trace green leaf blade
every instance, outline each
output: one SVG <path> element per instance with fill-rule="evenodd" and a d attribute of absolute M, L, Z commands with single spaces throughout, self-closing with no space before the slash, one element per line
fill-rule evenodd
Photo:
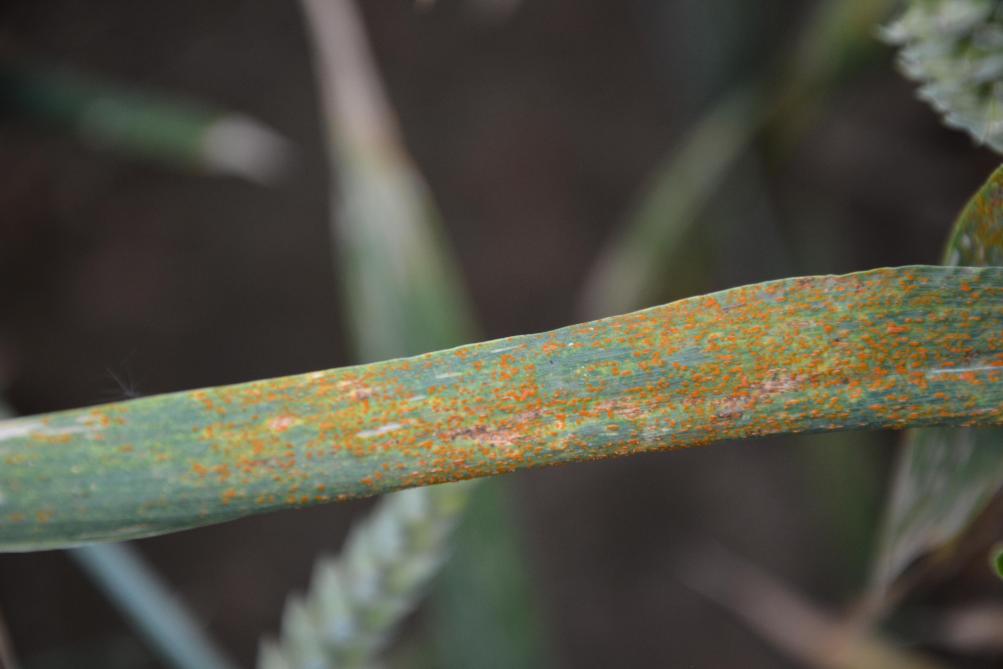
<path fill-rule="evenodd" d="M 153 535 L 271 510 L 366 496 L 397 489 L 504 473 L 526 468 L 706 444 L 717 440 L 793 432 L 934 425 L 999 425 L 1003 420 L 1003 337 L 1003 270 L 913 266 L 838 276 L 804 277 L 750 285 L 546 333 L 516 337 L 380 363 L 154 397 L 0 423 L 1 490 L 0 549 L 25 550 Z"/>

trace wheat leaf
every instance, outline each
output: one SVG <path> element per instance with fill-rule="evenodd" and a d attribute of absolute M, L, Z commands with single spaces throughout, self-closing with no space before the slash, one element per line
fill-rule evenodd
<path fill-rule="evenodd" d="M 167 395 L 1 422 L 0 549 L 27 550 L 154 535 L 266 511 L 371 495 L 386 491 L 570 462 L 706 444 L 716 440 L 793 432 L 934 425 L 997 425 L 1003 423 L 1003 384 L 998 383 L 1003 363 L 1003 269 L 910 266 L 839 276 L 803 277 L 750 285 L 555 331 L 480 343 L 405 359 Z"/>

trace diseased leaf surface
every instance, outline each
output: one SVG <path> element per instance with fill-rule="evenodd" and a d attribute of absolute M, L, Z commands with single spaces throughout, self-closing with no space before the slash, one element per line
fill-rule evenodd
<path fill-rule="evenodd" d="M 957 537 L 986 505 L 1003 484 L 1003 430 L 993 428 L 980 430 L 951 428 L 910 430 L 906 435 L 904 449 L 898 465 L 875 573 L 875 584 L 880 588 L 887 588 L 910 563 L 925 553 L 947 544 Z M 945 265 L 1003 266 L 1003 166 L 997 170 L 968 203 L 956 222 L 945 252 Z"/>
<path fill-rule="evenodd" d="M 920 425 L 1001 425 L 1003 414 L 1003 269 L 915 267 L 876 270 L 843 276 L 802 277 L 745 286 L 595 322 L 380 363 L 154 397 L 0 423 L 1 487 L 0 549 L 23 550 L 150 535 L 218 522 L 252 513 L 370 495 L 389 490 L 509 472 L 524 468 L 706 444 L 718 440 L 779 433 Z"/>

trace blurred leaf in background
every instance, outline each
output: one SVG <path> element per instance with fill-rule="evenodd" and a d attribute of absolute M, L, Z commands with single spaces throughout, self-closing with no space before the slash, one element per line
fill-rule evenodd
<path fill-rule="evenodd" d="M 362 666 L 373 661 L 447 557 L 449 561 L 432 592 L 436 667 L 544 667 L 540 616 L 532 595 L 505 481 L 494 480 L 415 489 L 386 498 L 355 528 L 339 561 L 319 564 L 305 608 L 289 608 L 284 624 L 286 662 L 299 658 L 292 666 L 312 666 L 308 660 L 323 657 L 325 644 L 340 666 Z M 366 43 L 365 30 L 352 0 L 304 0 L 303 8 L 314 43 L 332 164 L 332 220 L 350 330 L 360 362 L 412 355 L 475 340 L 474 319 L 462 279 L 441 228 L 438 211 L 427 185 L 407 152 L 399 128 Z M 378 584 L 377 590 L 364 595 L 352 584 L 366 574 Z M 262 657 L 262 667 L 281 666 L 282 656 L 273 646 Z M 338 621 L 348 632 L 333 642 L 323 628 Z M 319 638 L 311 637 L 310 615 L 317 619 Z M 403 581 L 391 575 L 403 571 L 411 574 Z M 452 530 L 462 515 L 463 521 L 454 535 Z M 319 643 L 322 652 L 310 651 Z"/>
<path fill-rule="evenodd" d="M 893 4 L 891 0 L 828 0 L 816 6 L 791 48 L 783 50 L 772 65 L 722 93 L 655 169 L 628 212 L 619 231 L 604 248 L 588 278 L 582 298 L 583 315 L 595 318 L 643 307 L 664 297 L 664 286 L 680 245 L 712 201 L 728 191 L 728 180 L 740 158 L 745 155 L 763 131 L 784 153 L 821 109 L 835 87 L 851 73 L 872 60 L 881 46 L 872 35 Z"/>
<path fill-rule="evenodd" d="M 895 476 L 873 578 L 875 587 L 885 591 L 914 560 L 955 540 L 984 508 L 1003 484 L 1003 430 L 995 429 L 928 428 L 907 433 Z M 970 200 L 960 215 L 950 236 L 944 255 L 944 264 L 974 266 L 1003 265 L 1003 168 L 999 168 Z M 970 370 L 958 369 L 960 375 Z"/>
<path fill-rule="evenodd" d="M 21 60 L 0 57 L 0 116 L 27 122 L 48 130 L 69 134 L 87 146 L 184 170 L 238 176 L 261 184 L 271 184 L 281 177 L 290 163 L 289 143 L 271 128 L 246 115 L 220 109 L 212 105 L 144 90 L 85 74 L 68 67 L 43 66 Z"/>
<path fill-rule="evenodd" d="M 680 285 L 706 289 L 715 279 L 727 285 L 817 270 L 830 265 L 833 245 L 812 243 L 810 260 L 785 237 L 786 227 L 774 202 L 769 181 L 818 117 L 825 114 L 837 91 L 887 50 L 876 38 L 878 27 L 895 5 L 893 0 L 824 0 L 809 8 L 799 30 L 760 64 L 746 54 L 728 52 L 740 38 L 736 35 L 724 45 L 693 45 L 698 54 L 712 64 L 688 68 L 690 77 L 702 79 L 691 85 L 704 93 L 706 110 L 659 163 L 629 209 L 618 233 L 610 239 L 588 277 L 582 300 L 582 313 L 589 317 L 608 316 L 652 303 Z M 882 490 L 878 467 L 877 434 L 837 433 L 797 438 L 796 454 L 818 507 L 819 519 L 829 525 L 833 547 L 842 547 L 838 578 L 854 588 L 866 574 Z M 727 7 L 739 24 L 757 25 L 762 7 Z M 816 237 L 823 226 L 816 207 L 804 214 Z M 713 29 L 729 30 L 718 15 Z M 701 251 L 700 238 L 709 241 L 711 249 Z M 772 47 L 770 42 L 752 53 Z"/>
<path fill-rule="evenodd" d="M 990 559 L 991 566 L 998 577 L 1003 578 L 1003 544 L 996 544 L 991 552 Z"/>
<path fill-rule="evenodd" d="M 723 179 L 758 130 L 756 119 L 761 102 L 755 92 L 741 88 L 712 109 L 688 134 L 681 147 L 662 162 L 650 178 L 641 198 L 633 207 L 618 237 L 604 249 L 587 280 L 583 297 L 583 313 L 593 318 L 615 315 L 647 305 L 662 293 L 661 286 L 679 244 L 714 194 L 718 193 Z"/>

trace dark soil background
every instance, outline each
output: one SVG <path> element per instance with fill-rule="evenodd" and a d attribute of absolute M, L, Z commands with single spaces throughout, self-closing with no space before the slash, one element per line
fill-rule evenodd
<path fill-rule="evenodd" d="M 87 150 L 70 139 L 0 119 L 0 380 L 17 412 L 36 413 L 170 391 L 295 373 L 349 363 L 328 232 L 326 169 L 310 55 L 297 3 L 229 0 L 175 2 L 10 0 L 0 5 L 0 47 L 46 61 L 217 103 L 261 118 L 295 142 L 299 152 L 294 173 L 275 188 L 188 174 Z M 527 0 L 505 21 L 477 17 L 469 3 L 445 2 L 423 12 L 402 0 L 363 3 L 372 40 L 410 147 L 435 192 L 487 337 L 544 330 L 576 322 L 584 276 L 653 168 L 708 103 L 791 41 L 810 3 L 775 0 L 753 3 L 678 1 Z M 680 584 L 675 564 L 696 542 L 717 541 L 832 609 L 846 605 L 862 583 L 896 435 L 853 435 L 756 441 L 512 475 L 519 521 L 557 667 L 740 667 L 751 669 L 796 666 L 730 616 Z M 997 162 L 962 135 L 944 130 L 883 54 L 835 93 L 790 157 L 774 168 L 750 159 L 765 181 L 765 196 L 725 188 L 689 242 L 693 257 L 668 258 L 664 298 L 800 273 L 844 272 L 884 265 L 936 262 L 951 219 Z M 338 548 L 351 519 L 368 505 L 352 503 L 270 515 L 138 542 L 138 547 L 238 660 L 250 667 L 260 634 L 276 632 L 285 595 L 306 585 L 315 555 Z M 25 667 L 158 666 L 122 620 L 62 552 L 0 556 L 0 609 Z M 1003 592 L 979 581 L 983 594 Z"/>

